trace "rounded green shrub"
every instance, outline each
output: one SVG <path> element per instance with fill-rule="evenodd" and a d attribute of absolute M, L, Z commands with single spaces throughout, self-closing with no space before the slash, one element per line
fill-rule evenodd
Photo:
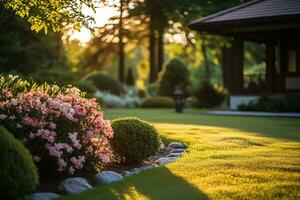
<path fill-rule="evenodd" d="M 86 92 L 87 94 L 92 95 L 96 92 L 97 88 L 93 82 L 89 80 L 81 80 L 79 81 L 73 85 L 77 87 L 83 92 Z"/>
<path fill-rule="evenodd" d="M 182 90 L 187 97 L 188 95 L 188 87 L 190 83 L 190 75 L 188 70 L 184 63 L 179 59 L 175 58 L 171 60 L 165 65 L 159 80 L 158 95 L 165 96 L 173 96 L 173 91 L 177 88 Z"/>
<path fill-rule="evenodd" d="M 103 73 L 93 73 L 91 74 L 86 76 L 84 79 L 92 81 L 95 85 L 100 91 L 104 91 L 109 92 L 116 95 L 123 95 L 125 92 L 125 90 L 121 82 L 115 78 L 107 74 Z"/>
<path fill-rule="evenodd" d="M 206 81 L 204 81 L 200 87 L 195 91 L 196 103 L 195 101 L 196 107 L 203 108 L 210 108 L 218 106 L 222 104 L 222 103 L 225 99 L 227 95 L 227 93 L 225 89 L 223 87 L 219 86 L 215 86 L 210 83 Z"/>
<path fill-rule="evenodd" d="M 142 107 L 147 108 L 173 108 L 175 107 L 175 103 L 173 99 L 169 97 L 165 96 L 154 96 L 147 99 L 142 103 Z"/>
<path fill-rule="evenodd" d="M 23 146 L 24 145 L 12 136 L 7 130 L 0 126 L 0 178 L 0 199 L 21 199 L 27 194 L 34 190 L 38 183 L 38 176 L 36 166 L 35 166 L 31 155 L 27 149 Z"/>
<path fill-rule="evenodd" d="M 112 147 L 116 154 L 120 156 L 125 163 L 130 164 L 135 164 L 139 163 L 148 157 L 157 153 L 159 149 L 160 143 L 160 138 L 158 133 L 154 127 L 148 123 L 137 118 L 128 117 L 117 119 L 112 121 L 112 127 L 114 131 L 114 136 L 111 142 Z"/>

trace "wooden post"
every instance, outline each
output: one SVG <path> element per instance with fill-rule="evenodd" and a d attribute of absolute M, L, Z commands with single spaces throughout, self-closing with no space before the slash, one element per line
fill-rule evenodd
<path fill-rule="evenodd" d="M 273 43 L 269 42 L 267 43 L 266 44 L 266 88 L 267 92 L 271 93 L 275 92 L 274 84 L 275 70 L 275 46 Z"/>
<path fill-rule="evenodd" d="M 230 78 L 231 74 L 231 56 L 231 48 L 225 47 L 223 47 L 222 50 L 222 64 L 223 80 L 223 84 L 226 89 L 231 92 L 231 82 Z"/>
<path fill-rule="evenodd" d="M 232 64 L 231 69 L 231 93 L 234 94 L 242 94 L 243 92 L 243 60 L 244 44 L 242 39 L 235 37 L 233 43 L 232 42 L 231 52 L 231 61 Z"/>

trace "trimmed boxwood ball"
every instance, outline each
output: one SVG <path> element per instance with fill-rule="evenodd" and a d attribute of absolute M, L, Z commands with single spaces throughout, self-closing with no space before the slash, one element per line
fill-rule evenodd
<path fill-rule="evenodd" d="M 0 189 L 0 199 L 8 199 L 23 199 L 26 194 L 28 194 L 34 190 L 38 183 L 38 176 L 37 169 L 34 163 L 31 155 L 21 142 L 16 139 L 4 128 L 0 126 Z"/>
<path fill-rule="evenodd" d="M 128 117 L 117 119 L 112 121 L 112 127 L 114 131 L 114 136 L 111 142 L 112 147 L 116 154 L 120 156 L 123 160 L 122 161 L 128 164 L 137 164 L 139 163 L 148 157 L 157 153 L 159 149 L 161 143 L 159 135 L 157 131 L 153 126 L 148 123 L 137 118 Z"/>

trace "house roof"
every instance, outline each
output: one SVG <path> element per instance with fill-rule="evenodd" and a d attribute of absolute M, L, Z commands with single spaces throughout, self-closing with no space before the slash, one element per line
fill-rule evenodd
<path fill-rule="evenodd" d="M 234 28 L 240 26 L 256 25 L 269 23 L 269 24 L 281 22 L 281 23 L 292 22 L 300 22 L 300 0 L 255 0 L 239 5 L 205 17 L 194 21 L 190 23 L 190 28 L 201 31 L 214 32 L 222 32 L 222 28 L 226 32 L 225 28 Z"/>

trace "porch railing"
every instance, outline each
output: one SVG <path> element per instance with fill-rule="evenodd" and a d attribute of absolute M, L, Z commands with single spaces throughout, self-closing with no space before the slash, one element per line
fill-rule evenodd
<path fill-rule="evenodd" d="M 247 93 L 253 93 L 257 94 L 258 93 L 263 93 L 261 92 L 265 91 L 266 85 L 266 75 L 264 74 L 247 74 L 249 75 L 244 75 L 244 91 Z"/>

